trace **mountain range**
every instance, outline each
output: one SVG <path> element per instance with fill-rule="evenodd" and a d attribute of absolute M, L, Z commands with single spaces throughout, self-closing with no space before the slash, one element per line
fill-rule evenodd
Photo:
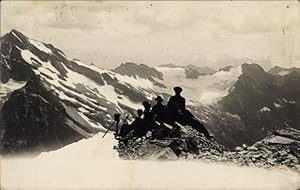
<path fill-rule="evenodd" d="M 208 72 L 204 75 L 201 74 L 191 80 L 186 74 L 186 68 L 165 65 L 153 68 L 144 64 L 125 63 L 112 70 L 105 70 L 92 65 L 87 65 L 77 60 L 68 58 L 63 52 L 52 45 L 31 39 L 16 30 L 12 31 L 1 38 L 1 59 L 0 65 L 1 75 L 0 112 L 1 151 L 6 153 L 34 151 L 39 152 L 54 150 L 83 138 L 88 138 L 99 132 L 104 132 L 113 123 L 113 114 L 117 112 L 125 115 L 130 114 L 129 121 L 135 116 L 135 110 L 142 107 L 141 103 L 145 100 L 149 100 L 153 105 L 155 96 L 161 95 L 165 101 L 173 94 L 172 90 L 174 86 L 181 86 L 187 102 L 187 107 L 208 129 L 219 143 L 230 149 L 242 144 L 250 145 L 262 139 L 276 130 L 288 127 L 299 129 L 300 115 L 299 99 L 300 95 L 299 87 L 300 74 L 296 72 L 291 72 L 285 75 L 265 72 L 263 68 L 256 64 L 246 64 L 230 67 L 216 71 L 206 68 Z M 194 70 L 204 69 L 192 66 L 188 67 Z"/>

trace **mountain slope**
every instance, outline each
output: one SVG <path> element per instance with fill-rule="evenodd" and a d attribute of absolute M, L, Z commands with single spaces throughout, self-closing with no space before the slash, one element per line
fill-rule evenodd
<path fill-rule="evenodd" d="M 147 79 L 125 76 L 93 66 L 88 67 L 84 64 L 78 61 L 71 60 L 65 56 L 63 52 L 51 45 L 34 40 L 28 38 L 16 30 L 13 30 L 1 38 L 1 93 L 2 87 L 9 83 L 21 83 L 25 85 L 19 89 L 11 89 L 10 93 L 1 95 L 1 131 L 3 135 L 1 139 L 4 151 L 16 151 L 24 149 L 40 149 L 47 150 L 51 144 L 55 148 L 60 147 L 75 140 L 90 136 L 99 131 L 103 131 L 112 123 L 112 115 L 116 112 L 124 113 L 133 112 L 136 108 L 140 107 L 140 103 L 148 98 L 152 99 L 156 95 L 153 89 L 154 83 Z M 50 143 L 46 143 L 43 139 L 49 139 Z M 31 139 L 35 139 L 36 143 L 31 143 Z M 15 140 L 20 138 L 20 143 Z M 70 140 L 64 141 L 65 137 Z M 36 118 L 39 121 L 33 122 Z M 10 125 L 14 125 L 13 130 Z"/>
<path fill-rule="evenodd" d="M 230 93 L 219 102 L 224 110 L 232 114 L 237 114 L 245 124 L 247 127 L 247 134 L 250 138 L 245 139 L 249 144 L 253 143 L 261 139 L 275 130 L 287 127 L 292 127 L 300 130 L 300 89 L 298 87 L 300 83 L 300 74 L 294 72 L 284 76 L 275 76 L 265 72 L 261 67 L 255 64 L 244 64 L 242 67 L 243 73 L 232 88 Z"/>

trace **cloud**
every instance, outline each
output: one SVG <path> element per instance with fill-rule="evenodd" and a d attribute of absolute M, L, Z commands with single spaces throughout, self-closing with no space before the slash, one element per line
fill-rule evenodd
<path fill-rule="evenodd" d="M 12 21 L 17 21 L 24 17 L 30 17 L 29 23 L 36 23 L 42 26 L 65 29 L 96 30 L 104 29 L 104 25 L 113 29 L 119 29 L 121 33 L 123 28 L 129 28 L 132 30 L 140 28 L 147 28 L 149 32 L 175 30 L 187 30 L 191 29 L 200 31 L 207 30 L 212 32 L 222 31 L 232 33 L 260 33 L 277 31 L 284 27 L 292 28 L 299 24 L 299 20 L 296 16 L 299 9 L 299 4 L 295 3 L 291 5 L 291 3 L 273 2 L 217 2 L 156 2 L 131 2 L 73 1 L 41 1 L 33 2 L 29 1 L 19 2 L 3 2 L 4 16 L 7 15 L 7 22 Z M 211 28 L 216 30 L 211 31 Z"/>
<path fill-rule="evenodd" d="M 87 62 L 93 62 L 104 67 L 113 67 L 121 62 L 130 61 L 156 65 L 172 62 L 179 64 L 210 64 L 209 60 L 205 62 L 204 56 L 214 60 L 225 55 L 236 57 L 247 57 L 258 59 L 273 56 L 281 56 L 280 60 L 287 60 L 291 56 L 299 55 L 300 43 L 299 33 L 300 23 L 300 2 L 267 1 L 263 2 L 253 1 L 222 2 L 208 1 L 191 1 L 187 2 L 179 1 L 126 1 L 30 1 L 1 1 L 1 35 L 14 28 L 23 32 L 30 37 L 38 39 L 42 41 L 51 42 L 72 56 Z M 285 35 L 282 33 L 284 27 Z"/>

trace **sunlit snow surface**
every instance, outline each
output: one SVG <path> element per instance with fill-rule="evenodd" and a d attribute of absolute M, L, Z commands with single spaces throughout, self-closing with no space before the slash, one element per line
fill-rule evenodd
<path fill-rule="evenodd" d="M 52 51 L 48 48 L 41 42 L 37 41 L 38 40 L 29 39 L 29 42 L 33 45 L 38 49 L 46 53 L 51 54 L 52 54 Z"/>
<path fill-rule="evenodd" d="M 27 189 L 32 190 L 51 189 L 260 189 L 281 190 L 296 189 L 300 187 L 300 176 L 299 172 L 281 168 L 273 169 L 267 169 L 244 167 L 240 167 L 233 165 L 210 163 L 198 161 L 130 161 L 120 160 L 113 147 L 116 143 L 111 133 L 102 139 L 103 132 L 91 138 L 80 141 L 67 146 L 59 150 L 43 154 L 33 159 L 9 158 L 2 160 L 2 179 L 1 184 L 4 189 Z"/>
<path fill-rule="evenodd" d="M 96 108 L 101 110 L 105 113 L 109 113 L 108 109 L 104 104 L 109 104 L 117 112 L 123 113 L 123 110 L 119 104 L 125 105 L 133 109 L 143 107 L 140 103 L 133 102 L 126 95 L 118 94 L 116 91 L 114 86 L 107 84 L 101 85 L 87 77 L 70 69 L 61 62 L 61 66 L 66 72 L 66 76 L 64 81 L 60 76 L 60 72 L 53 66 L 50 61 L 43 61 L 29 50 L 25 49 L 21 51 L 20 49 L 22 58 L 29 64 L 34 66 L 33 70 L 45 83 L 52 90 L 56 93 L 61 100 L 71 102 L 81 107 L 77 111 L 80 117 L 90 124 L 90 126 L 98 129 L 103 127 L 102 123 L 93 123 L 83 114 L 94 110 Z M 153 83 L 149 80 L 125 76 L 93 66 L 93 65 L 88 66 L 77 60 L 73 60 L 79 65 L 89 67 L 95 71 L 99 72 L 100 74 L 107 73 L 111 78 L 115 78 L 120 84 L 129 85 L 136 91 L 143 93 L 147 98 L 152 99 L 156 94 L 150 89 L 153 89 Z M 44 44 L 30 39 L 30 43 L 31 43 L 42 51 L 50 54 L 49 50 Z M 84 85 L 86 92 L 78 92 L 78 85 Z M 90 98 L 87 94 L 93 94 L 94 99 Z M 76 91 L 71 89 L 77 89 Z M 78 101 L 79 99 L 83 101 Z"/>

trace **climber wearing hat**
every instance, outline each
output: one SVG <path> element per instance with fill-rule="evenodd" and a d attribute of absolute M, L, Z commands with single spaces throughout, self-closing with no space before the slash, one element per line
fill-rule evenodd
<path fill-rule="evenodd" d="M 157 96 L 157 98 L 155 98 L 155 99 L 157 103 L 157 104 L 153 106 L 152 110 L 153 112 L 156 116 L 156 120 L 160 122 L 165 122 L 166 120 L 167 110 L 167 106 L 166 106 L 162 104 L 163 100 L 161 97 L 162 96 Z"/>

